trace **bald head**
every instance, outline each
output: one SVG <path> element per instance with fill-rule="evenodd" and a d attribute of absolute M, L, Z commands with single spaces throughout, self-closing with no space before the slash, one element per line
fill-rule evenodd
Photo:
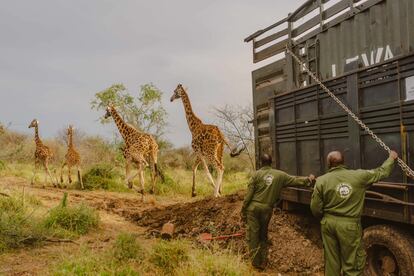
<path fill-rule="evenodd" d="M 262 166 L 271 166 L 272 164 L 272 159 L 271 155 L 265 153 L 263 154 L 262 154 L 261 158 L 261 162 Z"/>
<path fill-rule="evenodd" d="M 328 168 L 338 167 L 337 166 L 345 164 L 344 163 L 344 159 L 342 153 L 338 151 L 333 151 L 327 154 L 327 160 Z"/>

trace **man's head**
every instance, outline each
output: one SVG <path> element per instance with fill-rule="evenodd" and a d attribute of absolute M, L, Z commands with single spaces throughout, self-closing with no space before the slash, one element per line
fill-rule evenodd
<path fill-rule="evenodd" d="M 331 168 L 339 166 L 344 164 L 344 159 L 342 153 L 338 151 L 333 151 L 329 153 L 328 152 L 327 158 L 327 162 L 328 168 Z"/>
<path fill-rule="evenodd" d="M 271 155 L 265 153 L 263 154 L 262 154 L 261 158 L 261 162 L 262 166 L 271 166 L 272 164 L 272 159 Z"/>

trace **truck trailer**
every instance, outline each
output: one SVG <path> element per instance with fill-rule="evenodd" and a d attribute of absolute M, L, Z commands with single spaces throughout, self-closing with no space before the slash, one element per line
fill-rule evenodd
<path fill-rule="evenodd" d="M 323 174 L 327 169 L 325 157 L 331 150 L 338 150 L 344 153 L 346 165 L 350 168 L 372 169 L 380 166 L 388 154 L 353 118 L 337 104 L 306 71 L 306 67 L 339 99 L 390 148 L 398 152 L 399 156 L 411 169 L 414 165 L 414 0 L 309 0 L 285 18 L 263 29 L 257 31 L 243 41 L 253 43 L 253 61 L 259 67 L 252 72 L 252 83 L 255 137 L 256 165 L 260 167 L 259 155 L 269 153 L 273 158 L 273 167 L 294 175 Z M 414 180 L 396 165 L 392 175 L 383 182 L 373 184 L 366 194 L 363 222 L 364 228 L 364 243 L 368 254 L 365 274 L 370 275 L 414 275 Z M 287 210 L 299 204 L 309 205 L 313 189 L 287 188 L 282 191 L 282 206 Z M 290 49 L 304 64 L 300 65 L 285 49 Z"/>

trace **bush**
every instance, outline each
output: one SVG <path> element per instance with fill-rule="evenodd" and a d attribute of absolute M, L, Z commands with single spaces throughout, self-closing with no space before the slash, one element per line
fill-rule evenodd
<path fill-rule="evenodd" d="M 118 182 L 120 175 L 114 168 L 114 167 L 108 164 L 99 164 L 94 166 L 90 169 L 84 174 L 83 179 L 84 188 L 90 190 L 102 189 L 107 190 L 112 190 L 117 191 L 122 189 L 127 190 L 124 186 L 119 184 Z"/>
<path fill-rule="evenodd" d="M 161 269 L 166 273 L 170 274 L 173 273 L 176 268 L 183 263 L 189 260 L 189 246 L 187 242 L 180 240 L 176 240 L 168 242 L 166 241 L 161 241 L 154 246 L 150 257 L 150 261 L 156 266 Z"/>
<path fill-rule="evenodd" d="M 73 256 L 65 256 L 62 261 L 56 265 L 52 274 L 55 275 L 85 275 L 83 276 L 92 275 L 114 275 L 131 276 L 140 275 L 128 264 L 123 263 L 112 260 L 109 255 L 105 254 L 98 254 L 88 249 L 82 248 L 80 254 Z"/>
<path fill-rule="evenodd" d="M 36 204 L 35 200 L 28 198 L 27 200 L 20 195 L 13 195 L 9 197 L 0 196 L 0 253 L 10 249 L 17 248 L 27 245 L 33 245 L 38 243 L 45 239 L 46 233 L 42 227 L 38 218 L 33 216 L 33 212 L 28 204 Z"/>
<path fill-rule="evenodd" d="M 0 171 L 5 170 L 6 166 L 5 162 L 1 160 L 0 161 Z"/>
<path fill-rule="evenodd" d="M 131 259 L 137 259 L 142 260 L 144 257 L 144 251 L 140 244 L 137 243 L 136 238 L 134 235 L 126 233 L 122 233 L 117 236 L 115 243 L 113 247 L 113 256 L 119 261 L 123 261 Z"/>
<path fill-rule="evenodd" d="M 241 255 L 236 255 L 228 250 L 221 248 L 217 245 L 210 249 L 198 250 L 193 254 L 191 254 L 189 262 L 187 264 L 180 266 L 176 269 L 174 274 L 177 275 L 187 276 L 188 275 L 220 275 L 227 276 L 250 275 L 254 274 L 249 270 L 248 266 L 244 263 Z"/>
<path fill-rule="evenodd" d="M 67 206 L 67 193 L 65 193 L 63 198 L 61 204 L 54 208 L 50 210 L 49 214 L 45 220 L 44 224 L 46 228 L 54 230 L 56 235 L 68 236 L 71 237 L 78 235 L 85 234 L 91 229 L 97 227 L 99 223 L 99 216 L 97 211 L 83 204 L 77 205 L 73 207 Z M 59 230 L 61 233 L 59 234 Z"/>

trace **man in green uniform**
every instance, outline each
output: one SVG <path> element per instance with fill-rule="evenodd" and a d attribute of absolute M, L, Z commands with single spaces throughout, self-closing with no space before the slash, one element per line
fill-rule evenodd
<path fill-rule="evenodd" d="M 329 169 L 327 173 L 317 178 L 311 202 L 311 210 L 314 215 L 319 218 L 323 217 L 321 221 L 321 230 L 324 248 L 325 268 L 325 276 L 334 276 L 341 275 L 341 269 L 344 276 L 351 275 L 362 275 L 365 264 L 366 255 L 362 243 L 362 229 L 360 220 L 363 210 L 366 189 L 372 184 L 391 175 L 395 160 L 398 156 L 396 152 L 391 151 L 388 159 L 378 168 L 371 170 L 350 170 L 345 167 L 343 155 L 337 151 L 328 153 L 327 162 Z"/>
<path fill-rule="evenodd" d="M 267 154 L 262 154 L 261 161 L 263 167 L 254 174 L 249 182 L 247 194 L 244 200 L 241 212 L 242 221 L 247 222 L 247 239 L 252 260 L 252 264 L 255 268 L 264 269 L 268 247 L 268 239 L 267 235 L 268 229 L 268 225 L 272 215 L 273 206 L 279 199 L 282 188 L 288 186 L 310 186 L 315 178 L 313 175 L 306 177 L 297 177 L 291 176 L 282 171 L 276 170 L 271 168 L 272 160 L 271 156 Z"/>

